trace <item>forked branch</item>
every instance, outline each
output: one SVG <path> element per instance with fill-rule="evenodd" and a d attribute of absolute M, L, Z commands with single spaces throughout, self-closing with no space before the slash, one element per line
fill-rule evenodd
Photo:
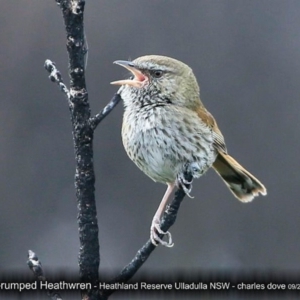
<path fill-rule="evenodd" d="M 93 289 L 82 292 L 82 298 L 86 300 L 107 299 L 114 291 L 102 291 L 98 290 L 100 257 L 99 248 L 97 212 L 95 198 L 95 180 L 93 160 L 93 141 L 94 131 L 102 120 L 108 115 L 121 100 L 120 94 L 116 93 L 104 109 L 93 117 L 91 115 L 85 80 L 85 62 L 84 58 L 87 51 L 85 43 L 85 38 L 83 22 L 85 0 L 55 0 L 61 8 L 65 24 L 67 40 L 67 50 L 69 58 L 69 68 L 70 86 L 69 90 L 64 83 L 60 73 L 52 61 L 46 60 L 45 67 L 49 74 L 50 80 L 58 84 L 58 85 L 67 98 L 71 117 L 73 139 L 74 143 L 76 167 L 75 176 L 75 184 L 78 212 L 78 222 L 80 246 L 79 255 L 79 270 L 81 282 L 91 282 Z M 147 259 L 156 247 L 149 240 L 137 253 L 133 259 L 111 282 L 126 282 L 131 279 Z M 175 222 L 180 205 L 185 195 L 183 189 L 178 189 L 175 194 L 175 197 L 164 214 L 161 225 L 162 231 L 167 231 Z M 40 264 L 32 251 L 29 255 L 29 266 L 36 276 L 43 278 L 43 272 Z M 191 181 L 191 174 L 186 174 L 187 181 Z"/>

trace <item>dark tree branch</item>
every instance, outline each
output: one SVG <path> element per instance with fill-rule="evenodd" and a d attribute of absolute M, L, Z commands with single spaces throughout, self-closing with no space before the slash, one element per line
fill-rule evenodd
<path fill-rule="evenodd" d="M 91 283 L 94 288 L 83 292 L 81 298 L 92 300 L 99 299 L 99 291 L 96 287 L 98 286 L 99 278 L 98 271 L 100 262 L 97 215 L 94 191 L 94 187 L 95 179 L 93 161 L 93 130 L 89 124 L 90 114 L 90 108 L 88 100 L 88 94 L 86 88 L 84 59 L 86 52 L 84 33 L 83 17 L 85 2 L 84 0 L 56 0 L 62 11 L 66 30 L 67 40 L 67 49 L 69 60 L 70 91 L 67 95 L 69 100 L 69 106 L 71 117 L 73 138 L 75 151 L 76 168 L 75 175 L 75 185 L 78 208 L 78 221 L 80 245 L 79 258 L 79 269 L 81 281 Z M 55 70 L 55 66 L 47 61 L 46 62 L 47 70 L 50 71 L 50 79 L 58 83 L 62 82 L 61 78 Z"/>
<path fill-rule="evenodd" d="M 38 281 L 46 281 L 46 278 L 43 271 L 41 262 L 39 261 L 37 256 L 33 251 L 29 250 L 28 253 L 28 259 L 27 263 L 30 269 L 31 270 Z M 62 300 L 61 296 L 59 294 L 52 290 L 47 290 L 47 295 L 53 300 Z"/>
<path fill-rule="evenodd" d="M 156 247 L 152 244 L 150 238 L 141 249 L 139 249 L 135 256 L 129 264 L 123 268 L 119 275 L 109 282 L 110 284 L 119 283 L 125 283 L 129 281 L 136 273 L 145 262 L 151 254 Z M 171 226 L 175 223 L 180 206 L 182 201 L 186 194 L 181 188 L 178 188 L 175 194 L 174 198 L 168 206 L 162 218 L 161 229 L 166 232 Z M 107 299 L 110 295 L 117 290 L 107 290 L 101 292 L 103 300 Z M 193 178 L 190 173 L 185 173 L 185 178 L 187 182 L 191 182 Z M 160 234 L 160 238 L 164 237 Z"/>

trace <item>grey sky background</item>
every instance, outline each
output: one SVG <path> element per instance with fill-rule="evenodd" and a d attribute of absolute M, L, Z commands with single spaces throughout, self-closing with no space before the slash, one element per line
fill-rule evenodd
<path fill-rule="evenodd" d="M 295 272 L 300 268 L 299 211 L 299 165 L 300 26 L 300 2 L 291 0 L 223 0 L 171 0 L 159 1 L 121 0 L 99 1 L 86 1 L 85 27 L 89 48 L 88 66 L 86 72 L 87 85 L 92 112 L 97 113 L 110 99 L 116 90 L 109 82 L 126 77 L 127 72 L 111 63 L 119 59 L 125 60 L 148 54 L 167 55 L 183 61 L 192 67 L 200 85 L 202 101 L 217 120 L 226 141 L 229 153 L 264 183 L 268 190 L 268 196 L 256 198 L 251 204 L 242 204 L 235 199 L 220 179 L 212 170 L 194 183 L 193 191 L 194 199 L 185 198 L 176 223 L 171 229 L 175 245 L 171 250 L 160 246 L 145 264 L 142 271 L 171 272 L 197 270 L 212 270 L 218 272 L 224 270 Z M 68 84 L 64 26 L 60 10 L 53 1 L 40 0 L 1 1 L 0 17 L 0 91 L 0 238 L 1 242 L 0 270 L 29 273 L 26 266 L 27 250 L 31 249 L 37 253 L 46 270 L 54 271 L 63 269 L 77 272 L 78 239 L 76 218 L 77 213 L 73 179 L 75 169 L 69 112 L 63 94 L 49 80 L 43 66 L 45 59 L 53 59 Z M 151 221 L 165 190 L 165 186 L 151 181 L 130 160 L 123 149 L 120 134 L 123 108 L 120 104 L 95 132 L 94 148 L 95 154 L 96 190 L 101 248 L 101 270 L 117 271 L 127 264 L 148 238 Z"/>

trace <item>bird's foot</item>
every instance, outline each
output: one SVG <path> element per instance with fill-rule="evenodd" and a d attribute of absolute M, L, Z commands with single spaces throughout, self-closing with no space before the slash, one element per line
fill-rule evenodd
<path fill-rule="evenodd" d="M 184 174 L 185 173 L 181 173 L 177 175 L 177 179 L 176 182 L 177 186 L 182 188 L 186 195 L 190 198 L 194 198 L 194 197 L 190 195 L 190 194 L 192 190 L 192 180 L 190 181 L 186 180 Z"/>
<path fill-rule="evenodd" d="M 163 246 L 169 247 L 173 247 L 174 245 L 174 243 L 172 241 L 172 237 L 170 232 L 168 230 L 167 232 L 163 231 L 160 227 L 160 221 L 158 218 L 154 218 L 152 221 L 151 227 L 150 230 L 150 238 L 153 245 L 158 246 L 159 244 Z M 159 234 L 166 235 L 168 236 L 168 241 L 163 241 L 159 236 Z"/>

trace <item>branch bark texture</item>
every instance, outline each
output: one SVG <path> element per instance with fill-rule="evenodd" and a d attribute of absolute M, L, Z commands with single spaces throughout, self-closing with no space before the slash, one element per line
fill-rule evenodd
<path fill-rule="evenodd" d="M 95 179 L 93 163 L 93 130 L 90 125 L 89 121 L 91 114 L 86 87 L 85 76 L 84 58 L 87 51 L 85 45 L 83 20 L 85 0 L 56 0 L 62 11 L 66 30 L 67 40 L 67 50 L 69 58 L 69 66 L 70 88 L 68 100 L 73 130 L 72 129 L 74 145 L 76 165 L 75 178 L 75 185 L 78 208 L 78 223 L 80 244 L 79 257 L 80 278 L 84 282 L 89 282 L 97 288 L 99 279 L 98 271 L 100 262 L 97 213 L 95 200 L 94 187 Z M 85 291 L 81 298 L 93 300 L 99 298 L 99 292 L 96 288 L 89 291 Z"/>

